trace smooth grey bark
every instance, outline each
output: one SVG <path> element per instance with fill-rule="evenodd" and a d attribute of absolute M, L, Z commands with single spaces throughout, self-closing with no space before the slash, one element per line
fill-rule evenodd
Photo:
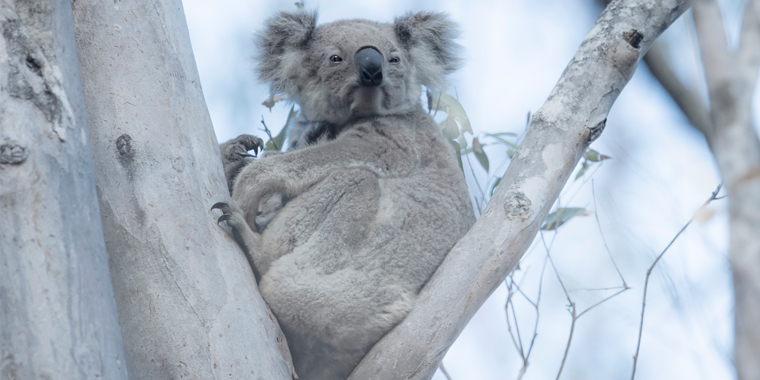
<path fill-rule="evenodd" d="M 0 174 L 0 379 L 104 379 L 127 380 L 127 375 L 96 195 L 91 152 L 75 42 L 70 0 L 46 0 L 22 1 L 0 0 Z"/>
<path fill-rule="evenodd" d="M 444 355 L 475 312 L 514 268 L 533 240 L 541 224 L 588 145 L 602 133 L 611 106 L 633 74 L 640 59 L 652 43 L 688 7 L 684 0 L 621 0 L 612 2 L 601 15 L 567 67 L 546 102 L 535 115 L 524 139 L 482 216 L 468 234 L 458 242 L 423 289 L 411 313 L 376 345 L 353 372 L 350 378 L 356 380 L 383 379 L 430 379 Z"/>
<path fill-rule="evenodd" d="M 182 6 L 180 0 L 123 1 L 77 0 L 74 4 L 74 19 L 95 164 L 95 176 L 118 312 L 131 379 L 290 379 L 291 373 L 278 345 L 279 327 L 267 311 L 246 258 L 216 222 L 210 208 L 215 202 L 229 199 L 218 147 L 201 89 Z"/>

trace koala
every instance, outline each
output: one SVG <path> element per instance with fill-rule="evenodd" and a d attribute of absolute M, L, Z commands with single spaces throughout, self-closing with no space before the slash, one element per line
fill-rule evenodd
<path fill-rule="evenodd" d="M 421 106 L 421 86 L 440 90 L 445 84 L 446 76 L 460 66 L 456 26 L 445 14 L 422 12 L 397 18 L 393 23 L 381 23 L 358 19 L 338 21 L 316 26 L 317 12 L 281 12 L 267 21 L 265 30 L 257 35 L 259 79 L 271 85 L 273 93 L 282 93 L 301 107 L 302 116 L 287 152 L 253 160 L 246 156 L 248 150 L 261 148 L 262 140 L 245 134 L 222 145 L 222 160 L 232 189 L 232 201 L 213 205 L 223 213 L 217 220 L 226 223 L 251 262 L 262 295 L 279 322 L 288 343 L 299 379 L 345 380 L 370 349 L 411 311 L 418 293 L 457 241 L 469 230 L 475 219 L 470 198 L 453 150 L 430 115 Z"/>

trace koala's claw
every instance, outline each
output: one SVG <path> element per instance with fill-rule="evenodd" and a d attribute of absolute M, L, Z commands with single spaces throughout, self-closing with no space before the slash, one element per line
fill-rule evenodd
<path fill-rule="evenodd" d="M 238 154 L 245 157 L 256 157 L 259 152 L 263 150 L 264 146 L 264 141 L 260 138 L 250 135 L 245 134 L 235 138 L 236 142 L 240 144 L 245 150 L 244 152 L 235 152 Z M 252 150 L 255 154 L 251 156 L 246 152 Z"/>
<path fill-rule="evenodd" d="M 235 162 L 245 158 L 253 158 L 257 157 L 258 153 L 262 151 L 264 147 L 264 141 L 257 137 L 251 135 L 243 134 L 234 139 L 222 144 L 222 151 L 223 159 L 231 162 Z M 253 154 L 249 154 L 248 151 L 253 151 Z"/>
<path fill-rule="evenodd" d="M 231 205 L 225 202 L 217 202 L 212 206 L 211 210 L 218 209 L 222 211 L 222 215 L 217 219 L 217 224 L 219 224 L 224 221 L 228 221 L 233 215 L 232 216 L 233 211 Z"/>
<path fill-rule="evenodd" d="M 243 215 L 243 211 L 234 203 L 222 202 L 217 202 L 212 206 L 211 210 L 217 209 L 221 211 L 222 215 L 217 218 L 217 224 L 224 222 L 233 229 L 240 228 L 246 224 L 245 219 Z"/>

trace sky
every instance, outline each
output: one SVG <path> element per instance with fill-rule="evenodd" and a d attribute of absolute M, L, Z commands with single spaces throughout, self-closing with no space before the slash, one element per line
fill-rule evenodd
<path fill-rule="evenodd" d="M 537 334 L 524 379 L 556 379 L 572 322 L 560 277 L 579 313 L 614 293 L 622 283 L 617 267 L 630 289 L 594 308 L 577 320 L 561 379 L 607 379 L 630 378 L 641 315 L 643 288 L 647 268 L 720 183 L 719 173 L 702 136 L 693 129 L 642 64 L 613 107 L 603 135 L 590 147 L 613 158 L 591 168 L 582 179 L 569 181 L 558 200 L 561 207 L 581 207 L 595 213 L 573 219 L 556 232 L 549 231 L 538 237 L 513 276 L 522 291 L 534 302 L 541 287 Z M 476 136 L 500 132 L 524 133 L 526 114 L 539 109 L 600 12 L 593 0 L 474 1 L 448 0 L 307 1 L 306 7 L 319 9 L 319 23 L 349 18 L 364 18 L 387 23 L 409 11 L 446 11 L 461 27 L 460 43 L 465 47 L 465 67 L 451 76 L 450 93 L 457 97 L 466 110 Z M 680 236 L 651 275 L 636 377 L 642 379 L 735 379 L 732 363 L 732 290 L 729 271 L 727 202 L 723 199 L 707 206 L 716 213 L 707 221 L 694 223 Z M 257 83 L 253 73 L 253 35 L 276 10 L 295 10 L 294 1 L 184 0 L 183 4 L 204 93 L 219 142 L 247 133 L 265 137 L 260 130 L 262 117 L 275 134 L 284 124 L 290 105 L 279 102 L 271 111 L 260 104 L 269 96 L 268 87 Z M 442 361 L 453 380 L 517 378 L 522 362 L 508 331 L 505 312 L 507 286 L 500 286 L 476 314 Z M 704 95 L 704 83 L 687 12 L 661 37 L 676 72 L 684 82 Z M 471 194 L 479 194 L 478 185 L 502 175 L 508 163 L 504 146 L 485 146 L 492 165 L 488 174 L 475 162 L 467 173 Z M 510 316 L 513 334 L 519 329 L 525 351 L 532 337 L 537 310 L 519 293 L 513 295 L 518 328 Z M 741 1 L 721 1 L 730 39 L 735 40 Z M 760 96 L 754 96 L 755 126 L 759 125 Z M 554 266 L 547 263 L 546 241 Z M 434 379 L 446 379 L 439 370 Z"/>

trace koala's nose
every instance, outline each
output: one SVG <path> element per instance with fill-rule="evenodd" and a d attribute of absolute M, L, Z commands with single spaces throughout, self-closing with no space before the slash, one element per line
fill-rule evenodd
<path fill-rule="evenodd" d="M 359 72 L 359 81 L 362 86 L 369 87 L 379 86 L 382 82 L 383 76 L 382 71 L 383 57 L 376 49 L 369 47 L 365 47 L 357 52 L 355 56 L 356 65 Z"/>

